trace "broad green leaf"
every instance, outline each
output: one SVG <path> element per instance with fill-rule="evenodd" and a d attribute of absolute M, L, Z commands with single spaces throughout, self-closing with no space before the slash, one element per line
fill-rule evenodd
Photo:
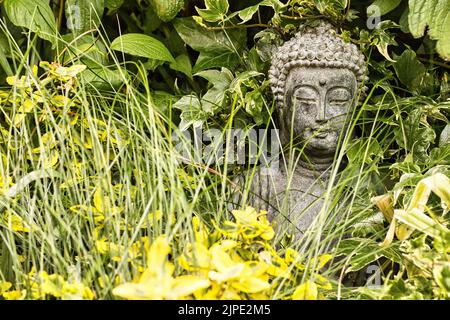
<path fill-rule="evenodd" d="M 158 110 L 162 113 L 166 113 L 168 109 L 168 108 L 172 106 L 173 102 L 177 100 L 177 98 L 171 94 L 164 91 L 154 91 L 151 97 L 153 103 Z"/>
<path fill-rule="evenodd" d="M 399 28 L 399 25 L 389 20 L 387 20 L 379 23 L 377 27 L 373 33 L 374 39 L 374 43 L 381 54 L 388 60 L 394 62 L 390 56 L 388 50 L 388 45 L 397 45 L 397 42 L 395 41 L 394 36 L 387 30 L 395 28 Z"/>
<path fill-rule="evenodd" d="M 441 32 L 439 32 L 439 40 L 436 47 L 437 51 L 440 55 L 442 57 L 447 60 L 450 60 L 450 4 L 445 19 L 443 20 Z"/>
<path fill-rule="evenodd" d="M 364 163 L 370 164 L 379 159 L 383 157 L 383 151 L 380 145 L 376 139 L 362 138 L 357 140 L 350 145 L 347 151 L 347 155 L 350 163 L 358 163 L 364 156 Z"/>
<path fill-rule="evenodd" d="M 80 34 L 87 31 L 92 29 L 96 29 L 100 24 L 104 9 L 105 4 L 105 0 L 67 0 L 65 10 L 67 21 L 67 26 L 70 30 L 76 34 Z"/>
<path fill-rule="evenodd" d="M 107 56 L 108 52 L 106 47 L 103 42 L 99 40 L 94 36 L 90 34 L 80 37 L 70 33 L 69 34 L 62 36 L 63 42 L 63 47 L 69 46 L 63 57 L 64 62 L 74 61 L 78 59 L 84 64 L 92 67 L 106 65 L 107 63 Z"/>
<path fill-rule="evenodd" d="M 367 13 L 379 13 L 380 15 L 381 16 L 386 14 L 398 7 L 402 0 L 375 0 L 367 9 Z"/>
<path fill-rule="evenodd" d="M 201 52 L 207 52 L 215 54 L 225 52 L 235 52 L 235 48 L 238 49 L 245 45 L 246 38 L 246 34 L 245 30 L 236 29 L 225 32 L 220 30 L 209 30 L 204 28 L 198 24 L 191 18 L 179 18 L 174 20 L 173 24 L 178 33 L 186 44 L 193 48 L 195 50 Z M 227 36 L 228 33 L 229 39 Z"/>
<path fill-rule="evenodd" d="M 263 96 L 261 90 L 254 90 L 252 91 L 251 91 L 246 94 L 244 99 L 245 107 L 246 112 L 252 116 L 254 120 L 257 125 L 261 125 L 262 124 L 264 120 L 262 112 L 263 111 L 264 103 Z"/>
<path fill-rule="evenodd" d="M 429 0 L 425 1 L 419 0 L 409 0 L 409 10 L 408 19 L 409 29 L 412 35 L 416 38 L 422 37 L 424 35 L 426 27 L 428 26 L 428 31 L 430 38 L 437 41 L 436 48 L 440 56 L 445 59 L 450 59 L 450 0 Z"/>
<path fill-rule="evenodd" d="M 421 84 L 426 73 L 426 67 L 417 59 L 414 51 L 408 49 L 403 52 L 401 56 L 397 58 L 394 67 L 396 73 L 400 81 L 410 90 L 417 93 L 420 90 Z"/>
<path fill-rule="evenodd" d="M 178 13 L 183 9 L 184 5 L 184 0 L 150 0 L 150 5 L 161 20 L 166 22 L 170 21 L 175 18 Z"/>
<path fill-rule="evenodd" d="M 195 128 L 200 127 L 209 117 L 208 113 L 204 112 L 202 109 L 200 101 L 196 96 L 192 95 L 188 95 L 183 97 L 174 104 L 172 108 L 178 109 L 183 111 L 180 116 L 181 120 L 179 127 L 180 131 L 186 131 L 191 125 Z"/>
<path fill-rule="evenodd" d="M 256 49 L 259 56 L 263 62 L 269 62 L 279 46 L 281 46 L 283 42 L 279 33 L 269 29 L 260 32 L 256 34 L 254 38 L 256 42 Z"/>
<path fill-rule="evenodd" d="M 233 81 L 230 85 L 230 92 L 234 93 L 235 92 L 242 94 L 241 89 L 241 85 L 245 82 L 252 78 L 259 76 L 264 74 L 254 71 L 246 71 L 241 73 L 233 80 Z"/>
<path fill-rule="evenodd" d="M 4 33 L 0 31 L 0 65 L 8 76 L 13 76 L 14 74 L 10 65 L 7 59 L 7 55 L 8 57 L 10 53 L 10 45 L 8 39 Z"/>
<path fill-rule="evenodd" d="M 125 69 L 121 69 L 121 71 L 104 67 L 97 67 L 93 68 L 89 68 L 82 73 L 82 79 L 87 83 L 100 90 L 116 90 L 120 88 L 124 84 L 124 80 L 122 74 L 126 77 L 127 73 Z"/>
<path fill-rule="evenodd" d="M 110 10 L 116 10 L 122 6 L 124 2 L 124 0 L 105 0 L 105 7 L 109 9 Z"/>
<path fill-rule="evenodd" d="M 186 54 L 182 54 L 175 58 L 175 61 L 170 64 L 170 68 L 172 69 L 180 72 L 192 79 L 192 67 L 191 62 L 188 55 Z"/>
<path fill-rule="evenodd" d="M 196 63 L 194 67 L 193 72 L 197 72 L 213 68 L 221 67 L 232 68 L 239 63 L 239 57 L 233 52 L 226 52 L 215 54 L 211 53 L 207 53 L 201 52 Z"/>
<path fill-rule="evenodd" d="M 215 70 L 209 70 L 197 73 L 196 76 L 202 77 L 206 79 L 213 84 L 213 87 L 207 91 L 207 93 L 203 96 L 201 100 L 201 104 L 202 110 L 210 114 L 214 114 L 221 109 L 226 99 L 226 92 L 233 78 L 232 72 L 223 67 L 221 71 Z"/>
<path fill-rule="evenodd" d="M 449 16 L 450 10 L 450 0 L 438 0 L 436 4 L 432 9 L 432 13 L 430 14 L 431 18 L 429 22 L 429 34 L 433 39 L 437 39 L 441 38 L 443 31 L 450 21 L 445 19 Z"/>
<path fill-rule="evenodd" d="M 38 34 L 38 36 L 55 44 L 57 31 L 56 22 L 48 0 L 4 0 L 4 8 L 8 17 L 14 25 L 26 28 Z"/>
<path fill-rule="evenodd" d="M 205 20 L 211 22 L 216 22 L 224 19 L 225 16 L 229 9 L 229 7 L 228 0 L 205 0 L 205 9 L 200 9 L 196 7 L 196 9 L 199 15 Z"/>
<path fill-rule="evenodd" d="M 171 54 L 165 46 L 158 40 L 152 37 L 142 34 L 127 34 L 117 38 L 113 41 L 111 45 L 111 49 L 123 52 L 128 54 L 146 58 L 164 61 L 173 62 L 175 61 Z"/>
<path fill-rule="evenodd" d="M 239 12 L 239 17 L 242 21 L 241 24 L 247 22 L 252 19 L 253 15 L 259 10 L 259 4 L 257 5 L 251 6 L 240 11 Z"/>
<path fill-rule="evenodd" d="M 443 147 L 446 145 L 450 145 L 450 124 L 447 124 L 443 131 L 442 132 L 440 136 L 439 146 L 442 147 Z"/>
<path fill-rule="evenodd" d="M 221 71 L 215 70 L 208 70 L 196 73 L 195 76 L 198 76 L 203 78 L 207 80 L 215 86 L 223 88 L 227 88 L 230 84 L 233 81 L 234 77 L 230 70 L 226 68 L 222 68 L 222 70 Z"/>
<path fill-rule="evenodd" d="M 431 15 L 433 7 L 436 6 L 437 0 L 429 0 L 425 1 L 421 0 L 409 0 L 409 14 L 408 19 L 410 32 L 415 38 L 422 37 L 424 34 L 425 29 L 427 25 L 431 19 Z"/>
<path fill-rule="evenodd" d="M 242 24 L 250 20 L 253 16 L 259 9 L 260 6 L 265 6 L 272 7 L 274 10 L 276 15 L 279 12 L 284 5 L 280 2 L 277 0 L 264 0 L 257 4 L 244 9 L 238 11 L 238 14 L 239 18 L 243 21 L 239 24 Z"/>
<path fill-rule="evenodd" d="M 420 109 L 416 109 L 411 111 L 405 120 L 394 131 L 397 144 L 402 148 L 406 149 L 408 153 L 411 153 L 415 162 L 422 162 L 427 161 L 428 150 L 430 146 L 434 141 L 436 137 L 434 130 L 428 125 L 422 124 L 421 120 L 422 112 Z"/>
<path fill-rule="evenodd" d="M 246 40 L 246 31 L 242 29 L 227 30 L 226 33 L 221 30 L 208 30 L 198 24 L 191 18 L 180 18 L 174 20 L 174 25 L 178 33 L 185 43 L 200 53 L 199 57 L 194 68 L 194 73 L 200 71 L 217 67 L 222 67 L 233 68 L 239 63 L 240 59 L 238 53 L 245 46 Z"/>

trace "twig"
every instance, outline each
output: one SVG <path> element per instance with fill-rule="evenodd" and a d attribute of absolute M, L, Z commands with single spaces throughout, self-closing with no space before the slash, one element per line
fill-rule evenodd
<path fill-rule="evenodd" d="M 417 58 L 421 61 L 430 63 L 436 65 L 449 69 L 450 69 L 450 65 L 437 61 L 432 61 L 432 60 L 419 57 Z"/>

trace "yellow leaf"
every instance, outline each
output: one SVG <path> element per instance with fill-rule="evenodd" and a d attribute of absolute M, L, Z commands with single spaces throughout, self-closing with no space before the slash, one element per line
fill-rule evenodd
<path fill-rule="evenodd" d="M 383 242 L 378 245 L 383 248 L 384 248 L 390 245 L 392 242 L 394 238 L 396 227 L 396 219 L 392 218 L 390 224 L 388 231 L 385 238 Z"/>
<path fill-rule="evenodd" d="M 59 155 L 57 151 L 56 150 L 52 150 L 49 156 L 45 154 L 44 162 L 43 165 L 44 169 L 50 169 L 54 167 L 58 163 L 59 159 Z"/>
<path fill-rule="evenodd" d="M 219 283 L 221 283 L 234 279 L 239 278 L 243 273 L 245 269 L 245 265 L 243 263 L 239 263 L 231 266 L 219 272 L 211 271 L 208 274 L 209 278 Z"/>
<path fill-rule="evenodd" d="M 199 243 L 192 244 L 188 244 L 184 253 L 179 258 L 180 265 L 186 270 L 189 271 L 194 270 L 199 268 L 202 269 L 206 269 L 210 266 L 211 257 L 209 251 L 203 244 Z"/>
<path fill-rule="evenodd" d="M 197 276 L 189 275 L 184 275 L 186 276 L 181 276 L 175 279 L 174 278 L 173 287 L 171 291 L 170 290 L 170 295 L 172 299 L 178 299 L 192 294 L 196 291 L 202 289 L 208 288 L 211 284 L 209 280 L 205 278 Z"/>
<path fill-rule="evenodd" d="M 201 243 L 206 246 L 208 246 L 208 234 L 207 230 L 205 226 L 200 220 L 197 216 L 194 216 L 192 220 L 193 227 L 195 239 L 196 242 Z"/>
<path fill-rule="evenodd" d="M 235 218 L 237 223 L 240 224 L 247 225 L 256 224 L 258 221 L 258 217 L 257 213 L 255 209 L 251 207 L 247 207 L 243 210 L 233 210 L 232 213 Z"/>
<path fill-rule="evenodd" d="M 272 240 L 275 235 L 275 233 L 272 227 L 269 227 L 262 232 L 264 233 L 261 233 L 260 237 L 265 240 Z"/>
<path fill-rule="evenodd" d="M 270 285 L 268 282 L 256 277 L 247 277 L 243 279 L 241 279 L 233 282 L 232 285 L 234 288 L 242 292 L 249 293 L 255 293 L 270 289 Z"/>
<path fill-rule="evenodd" d="M 51 98 L 51 100 L 52 104 L 58 107 L 74 106 L 73 105 L 75 104 L 73 104 L 71 99 L 65 96 L 61 95 L 56 95 Z"/>
<path fill-rule="evenodd" d="M 115 295 L 125 299 L 133 300 L 156 299 L 160 299 L 163 297 L 153 294 L 152 288 L 147 285 L 142 284 L 130 283 L 125 283 L 113 289 L 112 293 Z"/>
<path fill-rule="evenodd" d="M 0 296 L 4 292 L 8 290 L 12 287 L 12 284 L 9 282 L 0 281 Z"/>
<path fill-rule="evenodd" d="M 94 193 L 93 198 L 94 206 L 97 211 L 101 213 L 106 213 L 107 211 L 112 209 L 110 204 L 110 200 L 109 197 L 104 195 L 100 186 L 97 186 L 96 190 Z"/>
<path fill-rule="evenodd" d="M 212 257 L 211 261 L 213 266 L 217 271 L 222 272 L 228 269 L 236 264 L 231 258 L 228 253 L 225 252 L 226 246 L 225 248 L 219 245 L 214 245 L 211 249 L 211 257 Z"/>
<path fill-rule="evenodd" d="M 317 286 L 314 282 L 310 281 L 307 282 L 298 286 L 295 291 L 291 298 L 294 300 L 317 300 L 318 295 L 318 291 Z"/>
<path fill-rule="evenodd" d="M 323 268 L 333 257 L 332 255 L 328 254 L 324 254 L 318 257 L 318 261 L 317 270 L 319 270 Z"/>
<path fill-rule="evenodd" d="M 3 297 L 7 300 L 21 300 L 25 298 L 26 294 L 26 290 L 13 290 L 15 291 L 10 291 L 3 293 Z"/>
<path fill-rule="evenodd" d="M 148 253 L 148 257 L 147 264 L 151 274 L 157 276 L 163 276 L 167 274 L 172 274 L 173 270 L 168 269 L 166 268 L 167 264 L 166 263 L 167 257 L 171 250 L 169 245 L 167 241 L 164 237 L 160 236 L 154 242 L 151 246 Z"/>

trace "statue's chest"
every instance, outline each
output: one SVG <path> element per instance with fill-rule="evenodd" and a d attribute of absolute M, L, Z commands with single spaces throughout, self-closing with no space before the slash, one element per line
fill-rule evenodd
<path fill-rule="evenodd" d="M 319 213 L 323 206 L 324 202 L 323 198 L 326 190 L 326 186 L 325 182 L 304 176 L 295 175 L 290 179 L 284 175 L 280 175 L 274 184 L 270 194 L 269 204 L 276 206 L 277 216 L 277 220 L 283 222 L 290 224 L 303 231 L 308 227 Z"/>

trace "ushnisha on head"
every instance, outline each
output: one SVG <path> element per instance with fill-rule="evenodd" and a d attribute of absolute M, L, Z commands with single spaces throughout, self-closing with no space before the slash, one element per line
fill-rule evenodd
<path fill-rule="evenodd" d="M 285 136 L 293 130 L 293 136 L 302 140 L 305 145 L 305 152 L 315 156 L 328 158 L 334 153 L 337 147 L 340 133 L 345 124 L 345 117 L 357 103 L 357 98 L 363 96 L 366 89 L 363 85 L 366 79 L 365 72 L 366 66 L 364 56 L 354 44 L 344 42 L 330 23 L 321 20 L 316 27 L 304 26 L 295 36 L 280 47 L 272 59 L 272 65 L 269 73 L 272 90 L 276 100 L 280 121 L 281 134 Z"/>

